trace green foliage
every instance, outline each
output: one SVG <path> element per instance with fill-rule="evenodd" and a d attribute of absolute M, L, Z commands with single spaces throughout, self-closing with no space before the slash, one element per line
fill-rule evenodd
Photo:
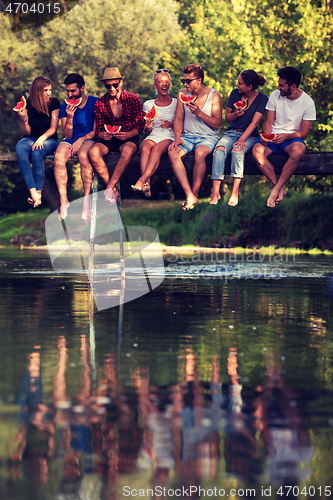
<path fill-rule="evenodd" d="M 53 95 L 61 100 L 66 96 L 63 84 L 64 77 L 71 72 L 81 73 L 85 78 L 87 92 L 94 95 L 104 95 L 104 88 L 100 80 L 106 67 L 117 66 L 125 77 L 125 88 L 142 96 L 152 96 L 151 76 L 158 63 L 162 53 L 172 46 L 173 40 L 180 31 L 175 11 L 177 5 L 171 0 L 147 0 L 143 2 L 128 0 L 83 0 L 65 15 L 55 19 L 42 26 L 14 34 L 10 28 L 8 18 L 0 13 L 0 27 L 2 35 L 0 42 L 2 61 L 0 72 L 0 86 L 2 90 L 0 97 L 0 131 L 2 151 L 13 151 L 15 144 L 22 136 L 17 115 L 11 110 L 22 95 L 27 95 L 30 85 L 34 78 L 41 74 L 50 78 L 53 83 Z"/>
<path fill-rule="evenodd" d="M 242 70 L 251 68 L 262 73 L 268 81 L 263 91 L 268 94 L 276 89 L 277 79 L 276 72 L 280 67 L 291 65 L 299 68 L 303 74 L 302 88 L 312 96 L 315 101 L 317 110 L 317 123 L 313 125 L 308 141 L 309 148 L 315 150 L 331 150 L 333 145 L 333 94 L 331 85 L 333 70 L 331 64 L 333 49 L 332 41 L 333 23 L 332 15 L 328 3 L 322 5 L 306 0 L 293 0 L 283 3 L 270 0 L 247 3 L 242 0 L 198 0 L 192 1 L 184 0 L 180 2 L 179 22 L 187 30 L 187 34 L 175 56 L 175 64 L 180 70 L 182 63 L 196 62 L 202 65 L 208 75 L 207 82 L 221 92 L 225 103 L 227 97 L 234 86 L 238 75 Z"/>

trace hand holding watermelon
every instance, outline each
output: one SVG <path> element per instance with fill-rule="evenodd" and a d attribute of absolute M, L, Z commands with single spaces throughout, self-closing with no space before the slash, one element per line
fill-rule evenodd
<path fill-rule="evenodd" d="M 277 137 L 279 135 L 274 133 L 270 134 L 267 134 L 263 133 L 265 134 L 260 134 L 261 140 L 264 144 L 268 144 L 270 141 L 274 141 Z"/>

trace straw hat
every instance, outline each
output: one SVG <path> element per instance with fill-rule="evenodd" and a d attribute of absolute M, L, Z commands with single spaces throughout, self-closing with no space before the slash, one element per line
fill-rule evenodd
<path fill-rule="evenodd" d="M 103 78 L 99 81 L 118 79 L 122 79 L 125 77 L 121 76 L 119 69 L 117 67 L 113 67 L 111 68 L 106 68 L 104 72 Z"/>

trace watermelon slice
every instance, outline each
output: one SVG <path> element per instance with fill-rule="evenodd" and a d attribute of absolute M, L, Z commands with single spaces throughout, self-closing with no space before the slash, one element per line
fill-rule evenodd
<path fill-rule="evenodd" d="M 68 105 L 78 107 L 82 102 L 82 97 L 75 99 L 65 99 L 64 102 Z"/>
<path fill-rule="evenodd" d="M 274 140 L 277 136 L 278 134 L 273 133 L 271 134 L 260 134 L 260 137 L 264 139 L 264 141 L 268 142 Z"/>
<path fill-rule="evenodd" d="M 197 96 L 191 95 L 186 95 L 182 93 L 180 93 L 179 96 L 180 100 L 183 104 L 187 104 L 191 102 L 195 102 L 197 98 Z"/>
<path fill-rule="evenodd" d="M 150 111 L 144 115 L 144 119 L 146 120 L 150 120 L 152 121 L 157 117 L 158 113 L 158 109 L 156 105 L 154 104 Z"/>
<path fill-rule="evenodd" d="M 17 112 L 22 109 L 26 108 L 26 100 L 24 96 L 22 96 L 20 100 L 13 109 L 13 110 Z"/>
<path fill-rule="evenodd" d="M 239 101 L 235 103 L 234 104 L 235 108 L 238 110 L 245 110 L 247 108 L 248 104 L 248 99 L 244 99 L 246 100 Z"/>
<path fill-rule="evenodd" d="M 106 132 L 113 134 L 119 133 L 122 127 L 120 126 L 113 126 L 106 124 L 104 124 L 104 129 L 105 127 Z"/>

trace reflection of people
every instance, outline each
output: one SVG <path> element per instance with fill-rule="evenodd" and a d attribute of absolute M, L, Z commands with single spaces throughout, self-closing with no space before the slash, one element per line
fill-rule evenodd
<path fill-rule="evenodd" d="M 95 106 L 96 133 L 97 139 L 95 145 L 90 149 L 89 154 L 92 164 L 107 186 L 105 197 L 108 202 L 113 203 L 119 194 L 115 186 L 129 163 L 133 154 L 137 152 L 139 141 L 139 134 L 143 131 L 144 125 L 143 113 L 141 103 L 138 97 L 132 93 L 126 92 L 122 89 L 124 77 L 120 73 L 118 67 L 106 68 L 102 80 L 108 92 L 98 100 Z M 120 151 L 120 157 L 110 178 L 106 165 L 103 159 L 108 153 Z M 121 130 L 116 133 L 110 133 L 105 130 L 104 125 L 117 126 L 121 126 Z"/>
<path fill-rule="evenodd" d="M 147 198 L 151 196 L 150 183 L 150 178 L 159 166 L 160 159 L 162 154 L 167 152 L 169 146 L 174 139 L 173 124 L 177 100 L 170 97 L 168 93 L 171 85 L 171 78 L 168 70 L 164 69 L 160 69 L 155 72 L 153 77 L 154 85 L 158 95 L 157 99 L 152 99 L 145 102 L 143 106 L 144 113 L 148 113 L 154 105 L 157 106 L 158 114 L 154 121 L 146 120 L 145 132 L 149 134 L 144 140 L 141 145 L 141 152 L 140 167 L 142 175 L 131 189 L 143 192 Z"/>
<path fill-rule="evenodd" d="M 277 73 L 279 77 L 277 90 L 272 93 L 266 107 L 267 111 L 266 120 L 262 129 L 263 133 L 274 133 L 278 136 L 268 143 L 262 139 L 253 147 L 253 155 L 261 171 L 274 186 L 267 201 L 267 206 L 273 208 L 281 201 L 286 193 L 284 186 L 295 172 L 306 149 L 305 141 L 311 129 L 312 121 L 316 119 L 316 112 L 314 103 L 310 96 L 303 91 L 299 89 L 302 75 L 298 69 L 290 66 L 280 69 Z M 288 159 L 284 167 L 278 180 L 274 168 L 268 159 L 269 154 L 282 152 L 288 154 Z"/>
<path fill-rule="evenodd" d="M 53 457 L 55 449 L 55 440 L 54 409 L 43 404 L 42 397 L 41 362 L 40 357 L 39 346 L 35 346 L 34 351 L 28 357 L 27 373 L 24 380 L 19 394 L 17 400 L 21 407 L 21 411 L 20 418 L 21 422 L 19 432 L 13 437 L 18 443 L 16 451 L 11 457 L 12 471 L 13 475 L 18 475 L 14 465 L 24 460 L 29 470 L 29 478 L 36 484 L 47 484 L 48 474 L 48 458 Z"/>
<path fill-rule="evenodd" d="M 196 64 L 191 64 L 183 68 L 184 77 L 181 82 L 185 85 L 185 89 L 181 89 L 178 96 L 174 125 L 175 139 L 169 146 L 169 156 L 175 174 L 184 190 L 187 199 L 183 205 L 183 210 L 188 210 L 193 209 L 198 200 L 198 193 L 206 171 L 205 157 L 213 151 L 216 144 L 219 139 L 219 130 L 222 120 L 221 97 L 217 91 L 204 85 L 204 73 L 202 67 Z M 191 189 L 188 179 L 186 170 L 181 157 L 195 149 L 195 162 L 193 172 L 193 183 Z M 195 102 L 191 102 L 185 105 L 180 100 L 180 95 L 185 96 L 191 95 L 196 97 Z"/>
<path fill-rule="evenodd" d="M 59 115 L 63 129 L 64 139 L 58 147 L 55 155 L 54 166 L 54 171 L 60 198 L 60 211 L 59 216 L 60 220 L 64 219 L 67 215 L 67 211 L 69 204 L 67 194 L 67 185 L 68 179 L 66 163 L 72 156 L 77 155 L 80 163 L 82 180 L 84 189 L 84 195 L 88 196 L 90 193 L 93 175 L 93 170 L 89 161 L 88 152 L 93 144 L 93 140 L 95 136 L 94 125 L 94 106 L 98 98 L 85 95 L 85 82 L 82 76 L 76 73 L 72 73 L 67 75 L 64 81 L 66 88 L 68 99 L 77 99 L 81 98 L 82 102 L 77 106 L 68 105 L 64 102 L 61 106 Z M 84 206 L 82 214 L 83 219 L 89 219 L 89 207 Z"/>
<path fill-rule="evenodd" d="M 226 110 L 226 121 L 231 123 L 217 145 L 214 152 L 212 170 L 213 190 L 210 204 L 213 205 L 217 204 L 220 198 L 220 186 L 224 176 L 225 161 L 231 150 L 231 175 L 234 179 L 232 192 L 228 205 L 233 206 L 237 205 L 238 201 L 239 186 L 244 173 L 244 158 L 246 153 L 250 152 L 259 135 L 257 125 L 265 112 L 265 108 L 268 98 L 263 94 L 257 91 L 257 88 L 264 85 L 266 81 L 261 75 L 252 70 L 245 70 L 238 76 L 237 88 L 232 91 L 229 97 Z M 248 100 L 245 110 L 238 109 L 234 106 L 236 102 Z"/>
<path fill-rule="evenodd" d="M 26 107 L 18 111 L 21 122 L 22 130 L 25 136 L 16 146 L 16 151 L 17 159 L 20 170 L 30 194 L 28 201 L 34 208 L 41 204 L 42 192 L 45 173 L 44 157 L 53 153 L 56 149 L 58 145 L 57 132 L 58 118 L 60 105 L 59 100 L 55 98 L 51 98 L 52 88 L 52 84 L 50 80 L 43 76 L 39 76 L 33 82 L 30 88 L 29 96 Z M 30 158 L 32 165 L 32 170 L 30 164 Z"/>
<path fill-rule="evenodd" d="M 311 460 L 313 453 L 313 449 L 308 431 L 305 427 L 299 405 L 297 403 L 297 394 L 291 389 L 286 388 L 281 373 L 280 356 L 273 356 L 273 353 L 268 353 L 266 374 L 267 378 L 266 386 L 257 388 L 258 397 L 254 403 L 256 421 L 256 425 L 261 434 L 266 452 L 265 472 L 269 482 L 277 486 L 289 485 L 293 486 L 299 484 L 300 480 L 311 475 L 311 471 L 305 463 Z M 291 498 L 296 497 L 290 494 Z"/>

